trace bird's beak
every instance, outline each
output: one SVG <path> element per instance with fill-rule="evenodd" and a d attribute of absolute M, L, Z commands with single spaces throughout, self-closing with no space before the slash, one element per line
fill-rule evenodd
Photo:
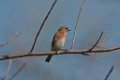
<path fill-rule="evenodd" d="M 67 31 L 72 31 L 68 29 Z"/>

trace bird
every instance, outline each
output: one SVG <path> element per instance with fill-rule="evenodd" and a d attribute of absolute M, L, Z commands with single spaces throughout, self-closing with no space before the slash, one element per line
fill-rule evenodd
<path fill-rule="evenodd" d="M 72 31 L 67 28 L 69 27 L 63 26 L 61 27 L 60 27 L 54 36 L 51 44 L 51 51 L 56 51 L 57 54 L 57 51 L 62 50 L 62 46 L 63 47 L 66 40 L 66 34 L 68 31 Z M 47 62 L 51 62 L 50 61 L 53 55 L 48 55 L 45 61 Z"/>

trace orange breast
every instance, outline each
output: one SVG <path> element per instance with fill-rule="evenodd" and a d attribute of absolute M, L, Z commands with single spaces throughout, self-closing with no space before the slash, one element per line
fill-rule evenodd
<path fill-rule="evenodd" d="M 53 40 L 52 43 L 51 47 L 54 51 L 54 49 L 58 49 L 62 47 L 63 47 L 66 37 L 66 32 L 64 31 L 58 31 L 55 35 Z"/>

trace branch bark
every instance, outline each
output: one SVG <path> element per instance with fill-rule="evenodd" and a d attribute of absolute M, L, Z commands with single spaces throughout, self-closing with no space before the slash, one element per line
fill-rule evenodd
<path fill-rule="evenodd" d="M 53 51 L 45 52 L 27 52 L 13 53 L 15 54 L 11 53 L 13 54 L 4 55 L 0 55 L 0 60 L 12 59 L 17 58 L 25 57 L 36 56 L 42 56 L 55 55 L 68 54 L 79 54 L 86 55 L 87 53 L 94 53 L 92 52 L 98 53 L 109 52 L 114 51 L 120 49 L 120 46 L 114 46 L 116 47 L 104 48 L 92 49 L 92 51 L 89 51 L 89 49 L 75 50 L 59 51 L 58 53 L 60 54 L 55 54 L 57 53 Z M 30 54 L 29 55 L 29 53 L 30 53 Z M 88 55 L 89 55 L 90 54 L 88 54 Z"/>

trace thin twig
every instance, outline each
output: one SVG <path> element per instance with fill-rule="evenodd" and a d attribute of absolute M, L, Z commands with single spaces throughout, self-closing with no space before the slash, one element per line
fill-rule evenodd
<path fill-rule="evenodd" d="M 0 45 L 0 49 L 1 48 L 5 46 L 11 42 L 15 39 L 16 39 L 17 35 L 18 37 L 18 32 L 16 32 L 9 40 Z"/>
<path fill-rule="evenodd" d="M 103 32 L 104 36 L 103 39 L 100 40 L 98 44 L 99 45 L 94 46 L 97 48 L 105 48 L 103 47 L 105 39 L 108 37 L 108 32 Z M 92 43 L 91 46 L 93 46 Z"/>
<path fill-rule="evenodd" d="M 84 5 L 87 0 L 84 0 L 80 7 L 79 13 L 77 19 L 75 26 L 74 34 L 72 42 L 71 49 L 75 48 L 74 47 L 74 45 L 76 34 L 77 27 L 81 14 L 84 7 Z"/>
<path fill-rule="evenodd" d="M 48 17 L 50 14 L 55 5 L 57 1 L 58 0 L 55 0 L 47 14 L 42 23 L 38 31 L 34 40 L 33 46 L 32 47 L 30 51 L 31 52 L 32 52 L 34 48 L 39 35 L 45 23 L 48 18 Z"/>
<path fill-rule="evenodd" d="M 2 79 L 3 80 L 8 80 L 8 76 L 12 66 L 12 60 L 9 60 L 8 67 L 4 76 Z M 1 48 L 5 46 L 11 42 L 15 39 L 16 39 L 16 38 L 19 34 L 17 31 L 9 40 L 0 45 L 0 49 Z"/>
<path fill-rule="evenodd" d="M 12 77 L 7 80 L 12 80 L 22 71 L 26 64 L 25 62 L 18 70 L 19 71 L 17 71 L 11 76 Z"/>
<path fill-rule="evenodd" d="M 99 44 L 94 47 L 101 48 L 105 48 L 103 47 L 104 43 L 105 40 L 108 35 L 108 33 L 107 32 L 103 32 L 104 36 L 105 35 L 102 40 L 101 40 L 96 44 Z M 96 52 L 92 53 L 90 54 L 96 54 L 94 53 Z"/>
<path fill-rule="evenodd" d="M 106 76 L 104 80 L 108 80 L 109 77 L 113 71 L 115 67 L 115 65 L 112 65 L 112 66 Z"/>
<path fill-rule="evenodd" d="M 98 46 L 96 44 L 96 47 L 101 48 L 105 48 L 103 47 L 105 39 L 108 37 L 108 32 L 103 32 L 103 37 L 101 41 L 100 39 L 100 43 L 99 41 Z"/>
<path fill-rule="evenodd" d="M 0 55 L 0 60 L 12 59 L 17 58 L 25 57 L 36 56 L 42 56 L 55 55 L 69 54 L 79 54 L 86 55 L 86 53 L 94 53 L 92 52 L 98 53 L 109 52 L 114 51 L 120 49 L 120 46 L 114 46 L 116 47 L 104 48 L 98 48 L 94 49 L 96 48 L 92 49 L 92 51 L 88 51 L 88 49 L 77 50 L 73 50 L 61 51 L 57 52 L 60 54 L 56 54 L 56 52 L 55 51 L 43 52 L 27 52 L 13 53 L 15 54 L 11 53 L 7 55 Z M 29 53 L 30 53 L 30 54 L 29 55 Z"/>
<path fill-rule="evenodd" d="M 88 50 L 91 51 L 92 51 L 96 46 L 99 42 L 103 34 L 103 32 L 102 32 L 95 44 Z"/>
<path fill-rule="evenodd" d="M 12 67 L 12 60 L 10 58 L 8 65 L 8 67 L 4 76 L 2 80 L 8 80 L 8 76 L 10 73 L 10 71 Z"/>

